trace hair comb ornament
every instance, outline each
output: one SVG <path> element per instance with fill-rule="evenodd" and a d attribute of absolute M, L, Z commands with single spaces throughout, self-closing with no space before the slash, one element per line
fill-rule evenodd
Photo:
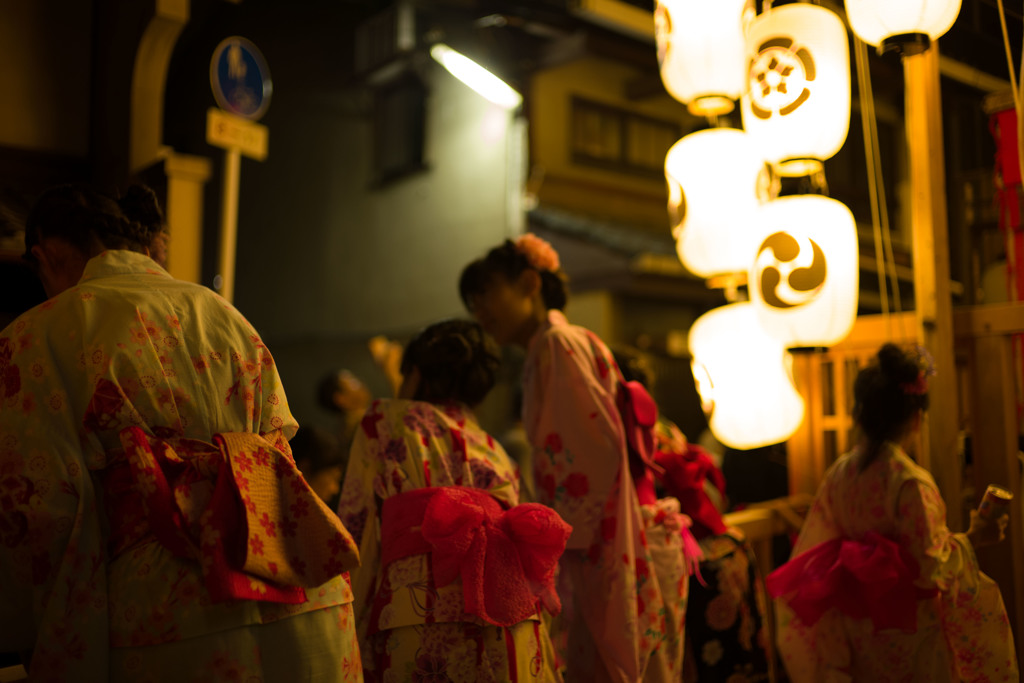
<path fill-rule="evenodd" d="M 526 233 L 518 238 L 515 242 L 515 249 L 525 257 L 531 266 L 539 271 L 557 271 L 560 267 L 560 260 L 558 254 L 548 242 L 532 233 Z"/>
<path fill-rule="evenodd" d="M 926 376 L 923 371 L 919 371 L 917 379 L 913 382 L 905 382 L 900 384 L 900 388 L 904 394 L 911 395 L 923 395 L 927 393 L 928 389 L 928 384 Z"/>
<path fill-rule="evenodd" d="M 901 383 L 900 387 L 903 393 L 910 395 L 923 395 L 927 393 L 928 389 L 928 378 L 937 374 L 933 357 L 922 345 L 915 345 L 914 350 L 918 367 L 918 374 L 915 381 Z"/>

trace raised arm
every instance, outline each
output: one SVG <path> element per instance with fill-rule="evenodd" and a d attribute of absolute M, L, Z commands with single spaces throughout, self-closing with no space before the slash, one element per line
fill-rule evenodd
<path fill-rule="evenodd" d="M 582 346 L 562 337 L 553 335 L 545 339 L 528 390 L 525 425 L 534 453 L 535 484 L 539 500 L 553 506 L 574 529 L 568 548 L 584 548 L 589 545 L 620 466 L 625 446 L 625 438 L 613 391 L 614 383 L 608 378 L 613 366 L 603 355 L 591 355 L 589 344 Z"/>

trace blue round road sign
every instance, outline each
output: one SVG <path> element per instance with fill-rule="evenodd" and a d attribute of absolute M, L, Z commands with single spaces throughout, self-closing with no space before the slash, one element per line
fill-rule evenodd
<path fill-rule="evenodd" d="M 241 37 L 233 36 L 225 39 L 218 45 L 213 55 L 210 68 L 211 86 L 218 106 L 226 111 L 251 120 L 257 120 L 263 116 L 269 106 L 272 92 L 272 82 L 266 62 L 257 47 L 250 41 Z"/>

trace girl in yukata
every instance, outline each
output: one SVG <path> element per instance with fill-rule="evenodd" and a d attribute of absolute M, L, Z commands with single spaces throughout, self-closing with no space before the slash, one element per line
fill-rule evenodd
<path fill-rule="evenodd" d="M 682 551 L 682 531 L 686 521 L 674 500 L 656 501 L 652 479 L 642 473 L 635 483 L 630 468 L 625 428 L 616 401 L 621 375 L 608 347 L 593 332 L 570 324 L 562 310 L 567 302 L 566 282 L 556 253 L 546 241 L 529 234 L 495 248 L 462 272 L 459 292 L 471 313 L 499 343 L 521 346 L 527 354 L 523 371 L 523 424 L 533 450 L 534 483 L 538 501 L 554 508 L 574 528 L 560 566 L 559 586 L 565 608 L 563 630 L 567 632 L 566 677 L 575 681 L 644 681 L 678 680 L 681 673 L 683 627 L 688 576 Z"/>
<path fill-rule="evenodd" d="M 854 383 L 854 418 L 862 434 L 856 449 L 839 459 L 826 473 L 789 562 L 768 577 L 768 590 L 776 599 L 779 651 L 794 683 L 830 681 L 930 681 L 1019 681 L 1019 671 L 1007 614 L 997 585 L 980 571 L 974 549 L 1001 540 L 1009 517 L 989 519 L 972 512 L 969 532 L 952 534 L 946 525 L 946 509 L 932 476 L 910 458 L 928 402 L 928 363 L 892 344 L 883 345 L 872 364 L 860 371 Z"/>
<path fill-rule="evenodd" d="M 518 472 L 498 443 L 480 427 L 472 410 L 494 386 L 499 363 L 498 350 L 475 322 L 451 320 L 428 327 L 407 346 L 401 365 L 403 380 L 396 399 L 374 401 L 367 412 L 354 440 L 338 512 L 360 545 L 362 567 L 353 573 L 357 623 L 367 681 L 442 680 L 469 683 L 480 681 L 560 681 L 548 632 L 540 619 L 540 608 L 557 613 L 560 605 L 554 587 L 555 569 L 571 529 L 553 510 L 537 504 L 519 504 Z"/>
<path fill-rule="evenodd" d="M 293 462 L 288 440 L 297 430 L 273 357 L 252 326 L 233 306 L 205 287 L 173 279 L 149 254 L 162 221 L 141 219 L 160 215 L 154 194 L 145 187 L 129 192 L 141 213 L 126 212 L 113 199 L 84 186 L 60 186 L 45 192 L 26 220 L 26 258 L 39 275 L 50 299 L 15 320 L 0 337 L 0 651 L 29 651 L 27 666 L 31 681 L 138 681 L 175 683 L 208 680 L 309 680 L 354 683 L 362 680 L 348 569 L 359 564 L 355 543 L 333 513 L 307 485 Z"/>

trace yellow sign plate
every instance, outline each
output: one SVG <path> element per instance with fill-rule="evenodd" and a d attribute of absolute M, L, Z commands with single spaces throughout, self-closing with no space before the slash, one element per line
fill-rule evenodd
<path fill-rule="evenodd" d="M 268 140 L 269 134 L 267 126 L 248 120 L 216 108 L 209 108 L 207 120 L 206 139 L 209 144 L 226 149 L 236 149 L 249 158 L 261 161 L 266 158 L 268 151 Z"/>

